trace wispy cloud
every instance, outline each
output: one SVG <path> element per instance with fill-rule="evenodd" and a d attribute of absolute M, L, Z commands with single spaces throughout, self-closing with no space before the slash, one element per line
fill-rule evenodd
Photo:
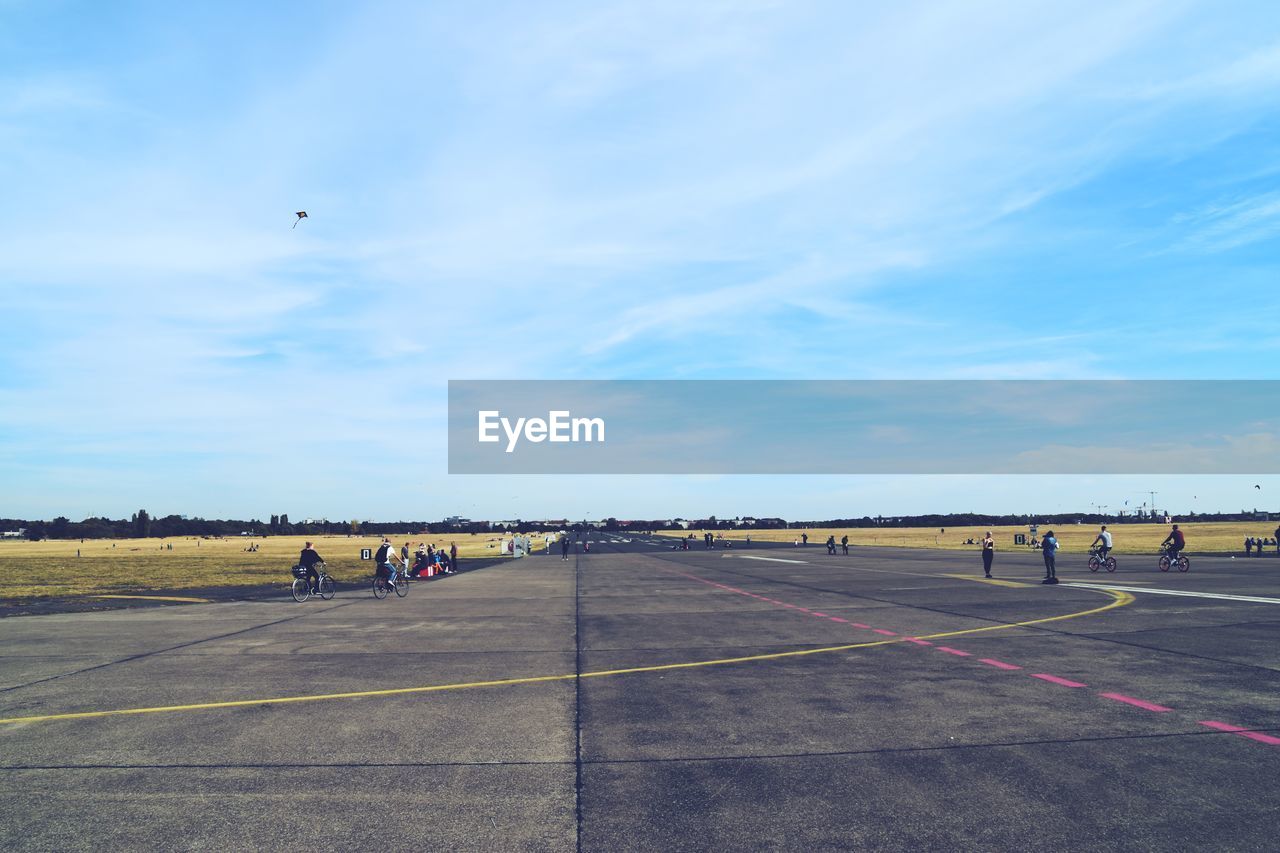
<path fill-rule="evenodd" d="M 134 450 L 158 455 L 203 446 L 274 472 L 297 472 L 303 452 L 340 484 L 374 446 L 414 467 L 396 493 L 357 495 L 373 513 L 484 487 L 443 481 L 443 384 L 448 377 L 681 376 L 1095 377 L 1199 369 L 1156 308 L 1190 259 L 1212 262 L 1220 295 L 1257 284 L 1227 260 L 1274 238 L 1280 209 L 1262 142 L 1226 158 L 1215 153 L 1267 119 L 1276 77 L 1277 35 L 1265 14 L 1230 16 L 1192 4 L 1097 2 L 1060 9 L 1013 3 L 915 3 L 879 9 L 822 3 L 648 4 L 491 5 L 483 16 L 449 5 L 207 11 L 177 7 L 136 21 L 125 11 L 104 22 L 16 4 L 2 46 L 47 45 L 6 52 L 0 74 L 0 304 L 13 330 L 0 345 L 0 429 L 29 457 L 75 456 L 87 479 Z M 239 482 L 202 468 L 208 493 L 235 494 Z M 224 34 L 234 31 L 242 52 L 233 66 L 219 52 Z M 1230 318 L 1202 305 L 1206 329 L 1230 329 Z M 350 492 L 330 485 L 328 514 L 340 515 Z M 1152 185 L 1169 197 L 1145 218 L 1127 213 L 1151 202 Z M 25 470 L 22 491 L 62 489 Z M 1176 168 L 1199 157 L 1209 164 L 1188 181 Z M 1171 171 L 1135 178 L 1151 162 Z M 294 209 L 312 216 L 290 231 Z"/>

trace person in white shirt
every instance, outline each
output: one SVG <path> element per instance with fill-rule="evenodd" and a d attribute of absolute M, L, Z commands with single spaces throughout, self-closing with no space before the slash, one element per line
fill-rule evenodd
<path fill-rule="evenodd" d="M 1099 533 L 1092 544 L 1099 547 L 1100 555 L 1105 558 L 1109 553 L 1112 548 L 1112 535 L 1107 529 L 1106 525 L 1102 525 Z"/>

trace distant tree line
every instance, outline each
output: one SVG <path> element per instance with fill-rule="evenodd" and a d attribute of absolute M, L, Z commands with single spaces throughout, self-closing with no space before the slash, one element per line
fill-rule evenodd
<path fill-rule="evenodd" d="M 287 514 L 271 515 L 268 520 L 207 519 L 174 515 L 154 518 L 143 508 L 127 519 L 91 517 L 75 523 L 62 515 L 50 521 L 0 518 L 0 531 L 24 530 L 24 536 L 31 540 L 54 539 L 155 538 L 290 535 L 385 535 L 412 532 L 421 534 L 574 531 L 601 529 L 614 532 L 666 529 L 674 525 L 673 519 L 623 520 L 611 517 L 596 522 L 559 520 L 459 521 L 319 521 L 291 522 Z M 713 515 L 704 519 L 675 521 L 696 530 L 912 527 L 1014 526 L 1034 523 L 1056 525 L 1081 523 L 1094 524 L 1151 523 L 1151 516 L 1118 516 L 1095 513 L 1064 513 L 1044 515 L 998 515 L 971 513 L 908 515 L 793 521 L 777 518 L 719 519 Z M 1252 521 L 1269 514 L 1256 509 L 1237 513 L 1191 513 L 1177 517 L 1184 522 Z"/>

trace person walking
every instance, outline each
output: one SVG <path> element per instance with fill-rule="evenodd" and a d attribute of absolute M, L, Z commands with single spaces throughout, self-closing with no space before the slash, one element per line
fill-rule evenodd
<path fill-rule="evenodd" d="M 1248 537 L 1244 540 L 1244 544 L 1246 557 L 1251 556 L 1254 543 L 1253 537 Z"/>
<path fill-rule="evenodd" d="M 802 547 L 807 547 L 808 538 L 807 531 L 806 533 L 802 533 L 801 537 Z"/>
<path fill-rule="evenodd" d="M 458 570 L 457 551 L 456 542 L 451 542 L 449 553 L 450 572 L 455 574 Z"/>
<path fill-rule="evenodd" d="M 1054 532 L 1050 529 L 1041 541 L 1041 548 L 1047 574 L 1041 584 L 1057 584 L 1055 555 L 1059 547 Z"/>
<path fill-rule="evenodd" d="M 841 544 L 843 551 L 843 555 L 847 556 L 849 554 L 848 545 L 848 538 L 847 534 L 842 536 L 841 540 Z"/>
<path fill-rule="evenodd" d="M 833 534 L 828 536 L 829 537 L 826 543 L 827 550 L 829 555 L 835 555 L 836 551 L 835 538 Z"/>
<path fill-rule="evenodd" d="M 981 543 L 982 549 L 982 556 L 984 571 L 984 575 L 987 579 L 992 577 L 991 571 L 994 557 L 994 542 L 991 531 L 987 531 Z"/>
<path fill-rule="evenodd" d="M 567 561 L 570 544 L 569 536 L 561 536 L 561 541 L 562 561 Z"/>

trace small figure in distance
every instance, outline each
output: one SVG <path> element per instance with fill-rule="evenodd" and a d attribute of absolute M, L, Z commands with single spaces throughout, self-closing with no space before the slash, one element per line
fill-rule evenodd
<path fill-rule="evenodd" d="M 1246 557 L 1251 556 L 1254 544 L 1254 540 L 1253 537 L 1246 537 L 1244 543 L 1245 553 Z"/>
<path fill-rule="evenodd" d="M 827 551 L 829 555 L 836 555 L 836 547 L 834 534 L 828 536 L 828 539 L 826 543 Z"/>
<path fill-rule="evenodd" d="M 1055 556 L 1059 546 L 1053 531 L 1049 530 L 1041 542 L 1042 554 L 1046 570 L 1046 575 L 1043 584 L 1057 584 Z"/>
<path fill-rule="evenodd" d="M 801 538 L 802 547 L 807 547 L 808 538 L 807 533 L 802 533 Z"/>
<path fill-rule="evenodd" d="M 561 541 L 562 561 L 567 561 L 570 543 L 569 537 L 566 535 L 561 537 Z"/>
<path fill-rule="evenodd" d="M 841 544 L 843 551 L 843 555 L 846 556 L 849 554 L 848 545 L 848 537 L 846 533 L 841 539 Z"/>
<path fill-rule="evenodd" d="M 991 571 L 994 557 L 994 542 L 991 531 L 987 531 L 982 541 L 982 555 L 984 570 L 984 575 L 987 579 L 992 577 Z"/>

